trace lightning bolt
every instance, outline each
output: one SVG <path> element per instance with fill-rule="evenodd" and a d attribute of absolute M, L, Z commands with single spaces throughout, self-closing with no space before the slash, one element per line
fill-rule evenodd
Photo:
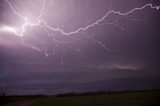
<path fill-rule="evenodd" d="M 42 16 L 46 7 L 46 4 L 47 0 L 44 0 L 43 2 L 43 6 L 41 10 L 40 14 L 37 18 L 37 22 L 33 23 L 31 23 L 28 21 L 28 17 L 25 17 L 23 16 L 14 9 L 10 1 L 6 0 L 5 1 L 9 6 L 15 15 L 16 15 L 25 22 L 24 23 L 21 27 L 23 29 L 18 33 L 16 30 L 12 31 L 15 34 L 19 36 L 23 36 L 25 32 L 27 27 L 29 26 L 33 27 L 34 26 L 39 26 L 41 22 L 47 29 L 54 31 L 57 31 L 64 35 L 71 35 L 79 33 L 80 31 L 84 31 L 90 28 L 95 26 L 106 19 L 110 14 L 117 14 L 121 16 L 126 16 L 136 11 L 141 10 L 147 7 L 150 7 L 151 9 L 155 9 L 159 10 L 160 6 L 152 6 L 154 5 L 150 3 L 148 4 L 143 5 L 145 6 L 135 8 L 127 12 L 121 13 L 123 12 L 111 10 L 105 13 L 105 15 L 101 18 L 95 22 L 85 27 L 78 28 L 77 30 L 69 32 L 68 33 L 64 31 L 65 30 L 59 28 L 55 28 L 49 25 L 45 20 L 41 19 Z M 10 29 L 12 29 L 12 27 L 7 27 Z M 4 30 L 3 28 L 0 30 Z"/>
<path fill-rule="evenodd" d="M 102 18 L 91 24 L 85 27 L 80 28 L 74 31 L 68 33 L 63 30 L 63 29 L 58 28 L 54 28 L 48 25 L 46 21 L 42 20 L 38 20 L 41 21 L 45 26 L 45 27 L 53 31 L 57 31 L 62 33 L 60 34 L 66 35 L 70 35 L 78 33 L 81 31 L 84 31 L 92 27 L 93 27 L 101 22 L 111 14 L 113 14 L 111 13 L 117 14 L 121 16 L 125 16 L 130 14 L 134 12 L 134 11 L 141 10 L 149 6 L 149 7 L 153 9 L 157 9 L 157 11 L 160 7 L 160 6 L 154 6 L 150 3 L 148 4 L 147 4 L 141 7 L 137 8 L 135 8 L 125 13 L 121 13 L 120 11 L 116 11 L 112 10 L 106 13 Z"/>
<path fill-rule="evenodd" d="M 110 10 L 104 14 L 105 15 L 101 17 L 101 18 L 85 27 L 81 27 L 73 31 L 69 32 L 67 32 L 62 29 L 57 27 L 58 28 L 55 28 L 49 25 L 42 17 L 45 12 L 46 6 L 47 8 L 47 2 L 49 1 L 45 0 L 41 1 L 42 3 L 42 8 L 41 8 L 39 16 L 37 17 L 35 22 L 31 22 L 27 19 L 30 18 L 22 15 L 17 11 L 16 10 L 12 5 L 12 3 L 8 0 L 4 0 L 8 5 L 14 14 L 20 18 L 24 23 L 19 27 L 21 28 L 15 28 L 11 26 L 4 26 L 0 28 L 0 32 L 9 32 L 21 37 L 23 37 L 25 32 L 26 32 L 28 26 L 29 27 L 42 26 L 46 29 L 51 31 L 58 32 L 65 36 L 69 36 L 78 34 L 79 33 L 87 30 L 92 27 L 96 27 L 94 26 L 101 24 L 108 16 L 112 14 L 116 14 L 120 16 L 129 16 L 127 15 L 131 14 L 136 11 L 145 9 L 147 7 L 151 7 L 149 8 L 159 10 L 160 6 L 159 4 L 159 6 L 155 6 L 151 3 L 146 4 L 141 7 L 137 7 L 130 10 L 126 12 L 117 11 L 113 10 Z M 91 36 L 93 42 L 98 44 L 109 51 L 109 50 L 106 46 L 106 45 L 99 41 L 95 40 L 93 36 Z M 46 56 L 48 56 L 47 52 L 47 48 L 46 46 L 45 52 Z M 119 27 L 123 30 L 124 30 L 123 27 Z M 115 24 L 113 23 L 107 23 L 110 24 Z M 21 29 L 20 31 L 18 30 Z M 116 20 L 115 21 L 116 23 Z"/>

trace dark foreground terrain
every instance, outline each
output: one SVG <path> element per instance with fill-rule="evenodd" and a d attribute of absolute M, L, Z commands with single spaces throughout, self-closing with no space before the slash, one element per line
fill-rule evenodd
<path fill-rule="evenodd" d="M 156 91 L 130 92 L 119 93 L 107 94 L 100 95 L 84 96 L 68 96 L 60 97 L 50 96 L 42 97 L 38 96 L 34 97 L 28 96 L 29 97 L 25 96 L 17 97 L 19 96 L 9 97 L 0 97 L 1 106 L 160 106 L 160 90 Z"/>

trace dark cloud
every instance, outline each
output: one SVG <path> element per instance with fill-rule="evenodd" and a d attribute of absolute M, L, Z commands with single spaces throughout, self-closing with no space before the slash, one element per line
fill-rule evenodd
<path fill-rule="evenodd" d="M 102 22 L 98 25 L 80 33 L 69 36 L 62 35 L 61 33 L 47 30 L 42 27 L 29 27 L 23 37 L 21 37 L 11 34 L 0 32 L 0 89 L 9 94 L 21 94 L 34 93 L 32 94 L 40 93 L 53 94 L 61 92 L 76 91 L 101 90 L 109 89 L 113 90 L 132 89 L 151 89 L 160 87 L 158 83 L 159 79 L 159 44 L 160 39 L 159 35 L 160 21 L 159 23 L 160 15 L 160 11 L 146 7 L 145 9 L 137 11 L 127 16 L 120 16 L 115 14 L 111 14 Z M 87 26 L 103 16 L 109 9 L 118 10 L 124 12 L 128 11 L 136 7 L 140 7 L 151 1 L 144 0 L 125 0 L 121 1 L 113 0 L 87 0 L 83 1 L 79 0 L 71 0 L 67 1 L 63 0 L 58 0 L 54 2 L 48 2 L 47 12 L 43 17 L 50 25 L 61 28 L 68 32 L 72 31 L 80 27 Z M 4 1 L 0 1 L 0 25 L 15 25 L 18 23 L 23 23 L 13 13 L 9 7 Z M 33 2 L 27 1 L 25 5 L 21 0 L 15 0 L 12 5 L 22 14 L 28 13 L 33 16 L 33 22 L 37 14 L 40 5 L 33 6 L 37 3 L 42 4 L 37 0 Z M 159 2 L 152 0 L 153 5 L 160 5 Z M 46 56 L 45 53 L 46 48 L 48 54 L 53 52 L 53 55 Z M 47 36 L 48 33 L 52 35 Z M 30 11 L 36 9 L 32 12 Z M 111 24 L 104 24 L 109 23 Z"/>

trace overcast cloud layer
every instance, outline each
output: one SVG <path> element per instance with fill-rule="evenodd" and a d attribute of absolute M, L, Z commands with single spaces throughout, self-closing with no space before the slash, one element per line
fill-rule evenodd
<path fill-rule="evenodd" d="M 146 9 L 136 11 L 124 17 L 114 14 L 109 15 L 102 23 L 72 36 L 67 36 L 63 35 L 58 32 L 48 31 L 52 35 L 48 35 L 43 27 L 29 27 L 23 37 L 20 37 L 10 33 L 0 33 L 0 90 L 9 94 L 35 94 L 39 93 L 50 94 L 54 94 L 62 92 L 77 91 L 102 90 L 146 89 L 152 89 L 159 88 L 160 84 L 158 83 L 160 75 L 159 54 L 160 36 L 159 38 L 160 30 L 160 10 L 152 9 L 149 7 L 144 8 Z M 104 16 L 105 13 L 111 9 L 117 11 L 126 12 L 136 7 L 140 7 L 151 1 L 147 0 L 113 0 L 111 3 L 111 0 L 56 0 L 52 2 L 49 2 L 43 18 L 52 26 L 61 28 L 67 32 L 73 31 L 80 27 L 84 27 L 96 21 L 100 18 Z M 16 10 L 22 14 L 32 17 L 30 21 L 35 21 L 42 6 L 41 0 L 10 0 Z M 6 25 L 19 26 L 22 22 L 12 11 L 6 2 L 2 0 L 0 2 L 0 25 Z M 160 5 L 159 0 L 152 0 L 153 5 Z M 47 48 L 47 54 L 54 52 L 53 55 L 45 56 L 45 48 Z M 104 24 L 107 23 L 112 23 L 115 22 L 114 24 Z M 56 39 L 56 43 L 52 41 Z"/>

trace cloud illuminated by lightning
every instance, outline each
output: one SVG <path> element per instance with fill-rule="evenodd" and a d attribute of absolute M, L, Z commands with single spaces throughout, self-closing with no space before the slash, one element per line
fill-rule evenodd
<path fill-rule="evenodd" d="M 152 9 L 157 9 L 157 11 L 160 7 L 160 6 L 152 6 L 154 5 L 150 3 L 143 5 L 145 6 L 139 7 L 137 7 L 129 11 L 123 13 L 119 11 L 115 11 L 113 10 L 106 12 L 106 14 L 101 18 L 95 22 L 85 27 L 78 28 L 78 29 L 67 33 L 67 31 L 66 33 L 63 29 L 57 28 L 55 28 L 49 25 L 46 21 L 41 18 L 43 14 L 46 7 L 46 4 L 47 0 L 44 0 L 43 2 L 43 6 L 39 15 L 37 18 L 37 21 L 35 22 L 29 22 L 28 19 L 29 17 L 22 16 L 21 14 L 14 9 L 10 1 L 9 0 L 5 0 L 5 1 L 9 6 L 12 10 L 14 14 L 18 16 L 18 17 L 24 21 L 24 22 L 21 27 L 21 31 L 16 31 L 19 29 L 15 29 L 10 26 L 6 28 L 2 27 L 0 31 L 6 31 L 14 33 L 14 34 L 19 36 L 23 36 L 25 32 L 27 27 L 29 26 L 33 27 L 34 26 L 39 26 L 41 22 L 44 26 L 44 27 L 52 31 L 57 31 L 64 35 L 70 35 L 79 33 L 80 31 L 84 31 L 92 27 L 93 27 L 101 22 L 111 14 L 117 14 L 121 16 L 125 16 L 130 14 L 138 10 L 141 10 L 147 7 L 150 7 Z"/>
<path fill-rule="evenodd" d="M 4 26 L 0 29 L 0 33 L 1 31 L 5 32 L 14 33 L 16 34 L 16 29 L 12 27 Z"/>
<path fill-rule="evenodd" d="M 63 35 L 64 36 L 78 35 L 78 34 L 87 30 L 91 28 L 91 27 L 95 27 L 97 25 L 102 25 L 104 20 L 108 17 L 113 14 L 115 14 L 119 16 L 127 16 L 130 14 L 139 10 L 142 10 L 148 7 L 152 9 L 154 9 L 159 10 L 160 6 L 160 5 L 156 6 L 155 7 L 152 3 L 148 3 L 144 5 L 141 7 L 137 7 L 130 10 L 126 12 L 117 11 L 113 10 L 112 9 L 108 11 L 100 18 L 96 21 L 86 26 L 82 27 L 79 28 L 70 32 L 66 32 L 66 31 L 62 29 L 57 27 L 53 27 L 47 23 L 47 22 L 44 18 L 43 20 L 43 15 L 45 15 L 45 10 L 47 10 L 47 3 L 50 1 L 46 0 L 41 0 L 42 5 L 40 10 L 39 14 L 34 21 L 30 21 L 31 17 L 29 16 L 24 16 L 13 7 L 12 3 L 8 0 L 4 0 L 8 5 L 11 10 L 22 22 L 22 24 L 17 26 L 20 26 L 18 27 L 10 26 L 4 25 L 6 26 L 0 26 L 0 32 L 4 32 L 11 33 L 18 36 L 23 38 L 23 37 L 28 30 L 28 27 L 32 28 L 35 27 L 43 27 L 46 31 L 57 32 Z M 48 51 L 47 44 L 43 44 L 45 45 L 45 48 L 42 50 L 34 46 L 30 45 L 28 45 L 32 47 L 30 48 L 33 48 L 39 51 L 44 51 L 45 55 L 47 56 L 55 54 L 56 48 L 59 42 L 60 43 L 64 41 L 58 41 L 55 39 L 53 39 L 53 41 L 55 44 L 53 48 L 53 52 L 52 53 L 48 53 Z M 108 48 L 106 44 L 102 42 L 97 40 L 94 38 L 94 34 L 93 34 L 89 36 L 86 36 L 91 39 L 93 43 L 95 43 L 102 47 L 103 48 L 108 51 L 111 51 L 110 48 Z M 116 19 L 115 19 L 116 23 L 113 22 L 109 23 L 103 23 L 106 24 L 118 24 Z M 125 30 L 122 26 L 118 25 L 117 26 L 123 31 Z M 65 52 L 64 46 L 63 48 L 62 46 L 63 52 Z M 63 53 L 62 60 L 63 62 L 63 58 L 65 53 Z M 78 49 L 77 47 L 77 51 L 81 51 Z M 129 32 L 127 31 L 126 31 L 127 33 Z M 48 34 L 49 36 L 49 33 Z"/>

